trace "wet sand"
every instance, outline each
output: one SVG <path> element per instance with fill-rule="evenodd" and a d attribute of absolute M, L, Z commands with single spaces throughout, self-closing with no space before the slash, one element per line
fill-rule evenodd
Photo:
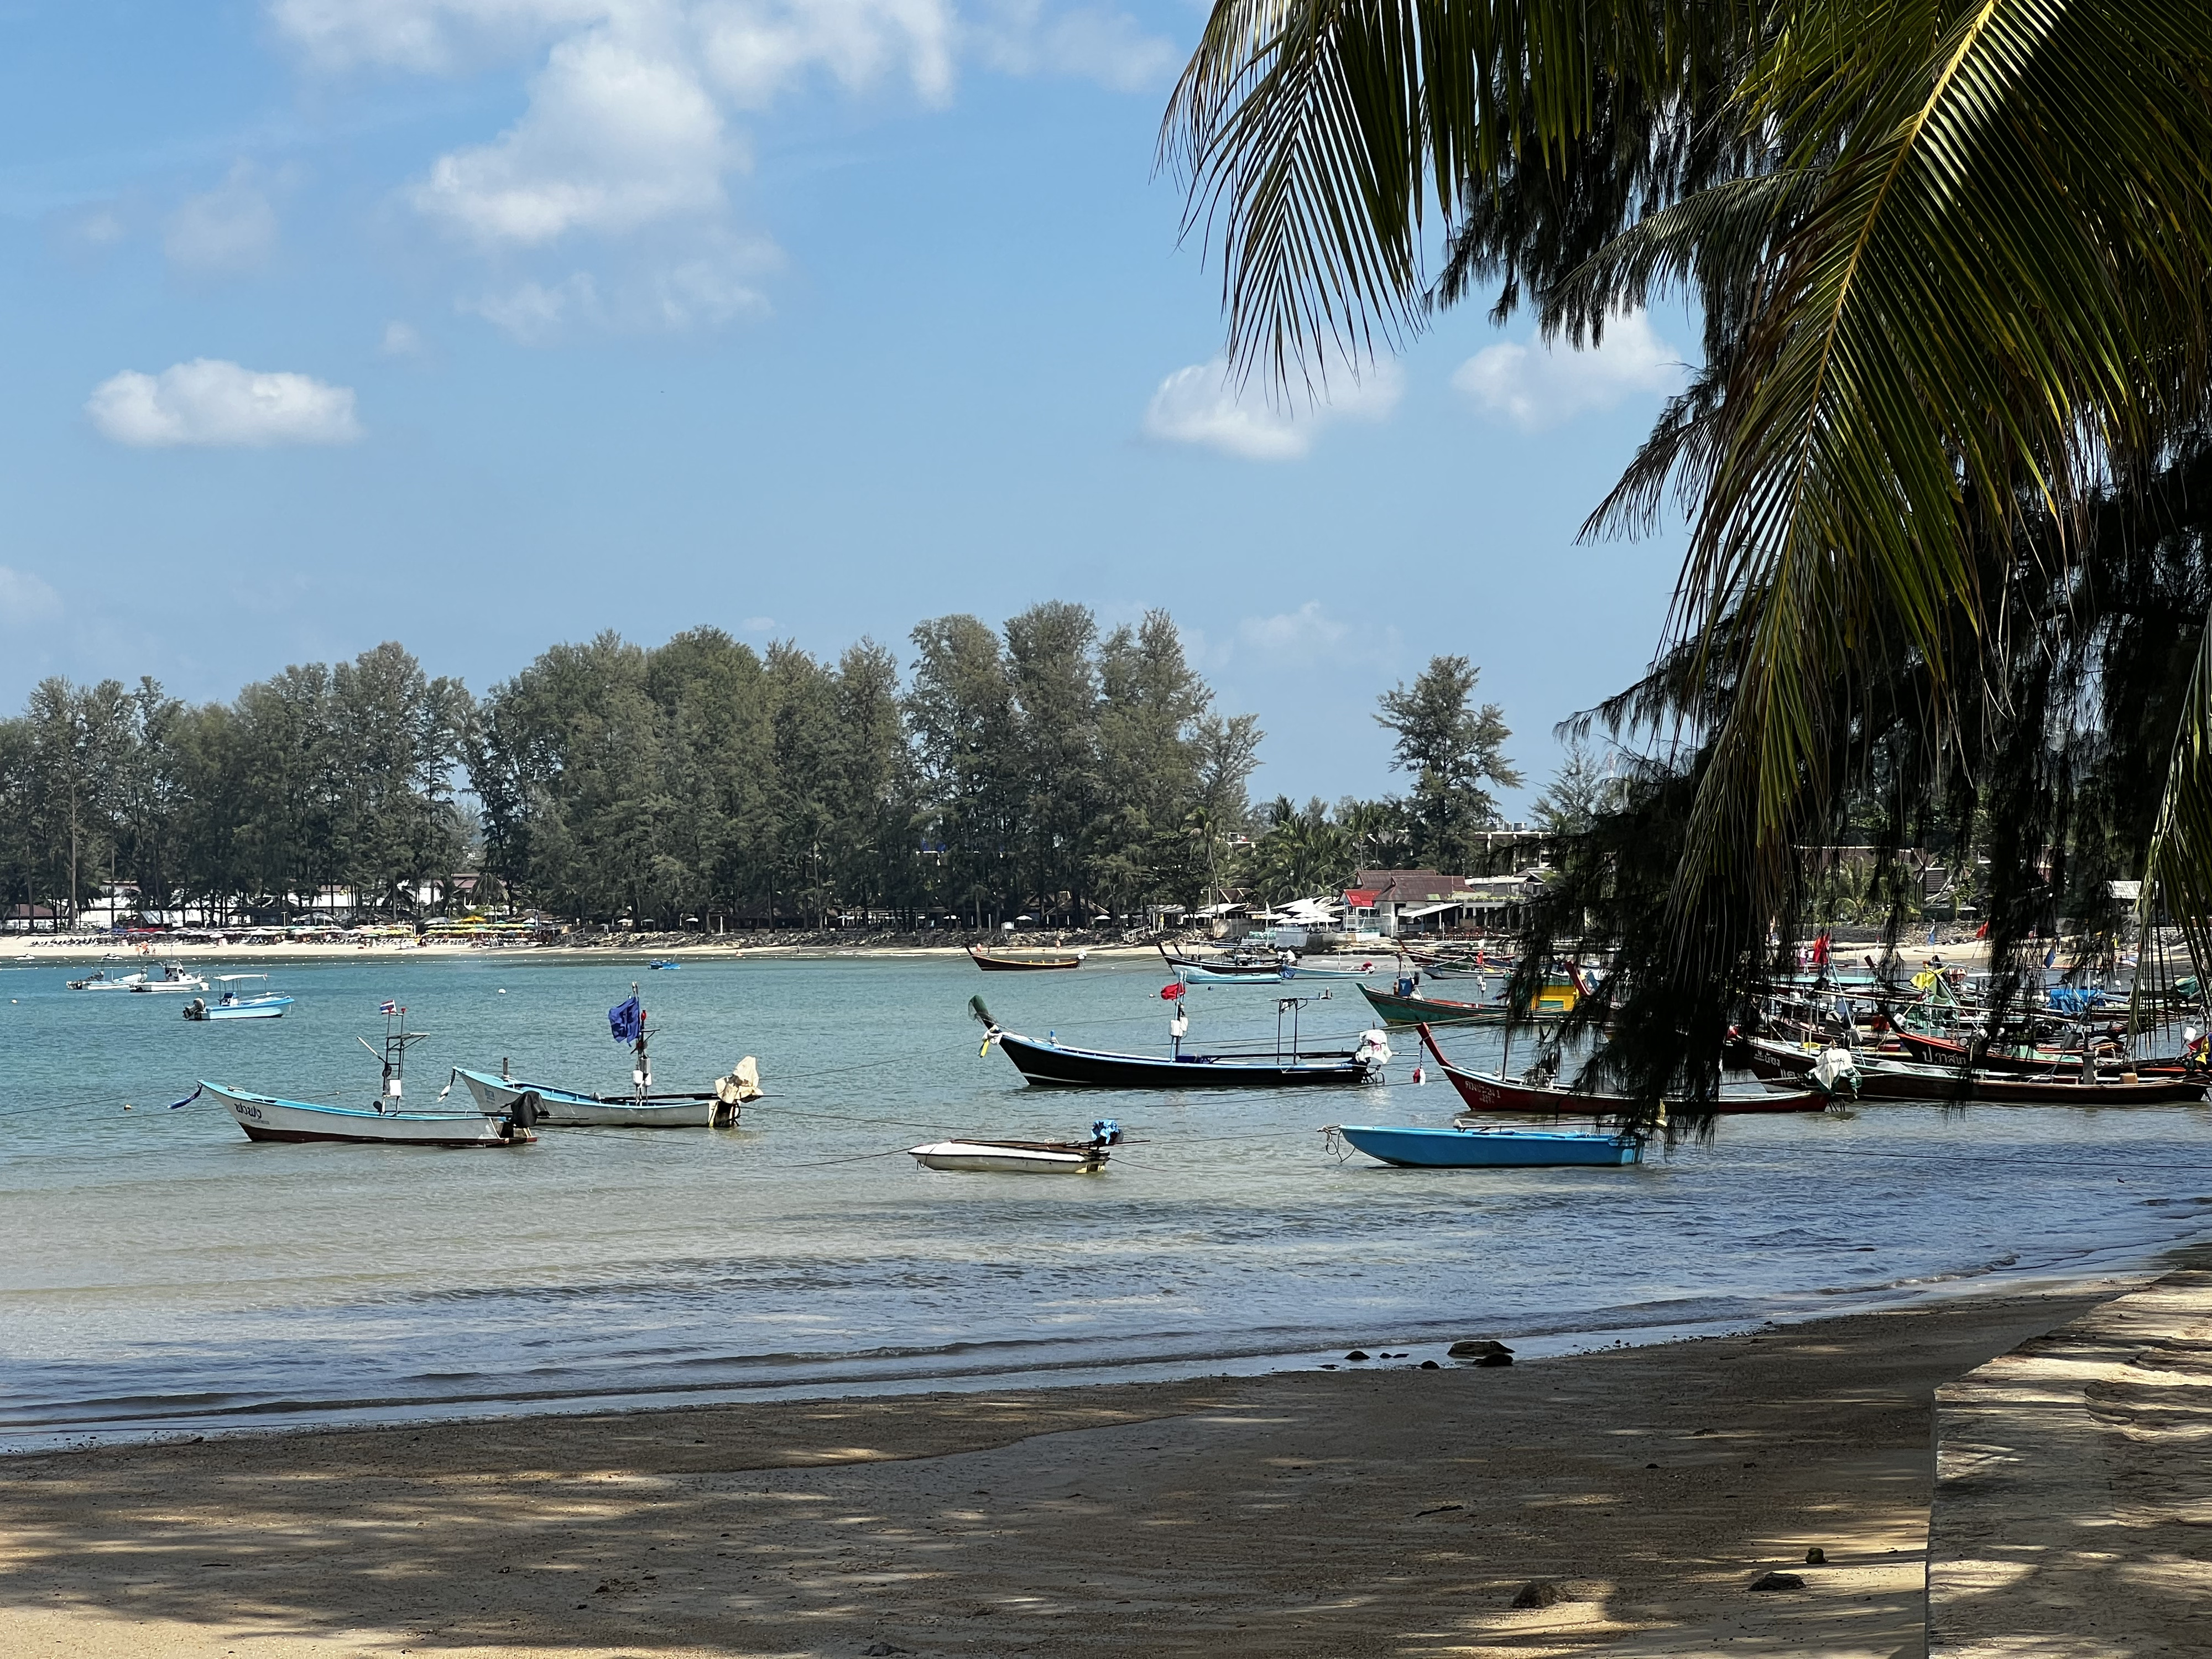
<path fill-rule="evenodd" d="M 78 1658 L 520 1656 L 1204 1655 L 1290 1656 L 1720 1653 L 1892 1658 L 1921 1652 L 1935 1389 L 2102 1299 L 2077 1289 L 1962 1299 L 1730 1337 L 1487 1368 L 1421 1370 L 1384 1361 L 1267 1376 L 1012 1393 L 781 1403 L 108 1448 L 0 1462 L 0 1654 Z M 1802 1574 L 1803 1589 L 1753 1594 L 1749 1583 L 1771 1567 Z M 1516 1594 L 1538 1578 L 1564 1592 L 1554 1605 L 1516 1610 Z"/>

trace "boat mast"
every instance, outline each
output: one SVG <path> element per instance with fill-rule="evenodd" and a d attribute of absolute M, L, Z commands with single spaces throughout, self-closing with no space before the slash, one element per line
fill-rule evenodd
<path fill-rule="evenodd" d="M 633 1082 L 635 1102 L 641 1108 L 646 1103 L 652 1082 L 648 1054 L 648 1030 L 647 1024 L 647 1012 L 640 1006 L 638 1034 L 634 1045 Z M 634 1000 L 639 995 L 639 984 L 633 981 L 632 988 Z"/>
<path fill-rule="evenodd" d="M 400 1110 L 404 1094 L 404 1059 L 405 1049 L 414 1042 L 425 1039 L 429 1033 L 408 1031 L 404 1028 L 405 1007 L 397 1007 L 386 1013 L 386 1028 L 381 1054 L 382 1081 L 376 1109 L 384 1111 L 388 1101 L 393 1111 Z M 362 1043 L 373 1054 L 379 1051 L 362 1039 Z M 392 1024 L 396 1017 L 402 1027 L 395 1031 Z"/>

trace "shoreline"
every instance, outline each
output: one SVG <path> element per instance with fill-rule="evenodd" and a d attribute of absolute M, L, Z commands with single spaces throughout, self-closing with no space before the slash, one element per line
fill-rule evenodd
<path fill-rule="evenodd" d="M 830 1399 L 227 1437 L 12 1457 L 0 1494 L 0 1648 L 116 1659 L 252 1650 L 281 1659 L 433 1650 L 507 1659 L 586 1650 L 640 1656 L 906 1653 L 1365 1655 L 1729 1651 L 1885 1656 L 1918 1651 L 1935 1389 L 2130 1287 L 2071 1285 L 1972 1293 L 1716 1337 L 1426 1371 L 1403 1359 L 1239 1377 Z M 1814 1545 L 1829 1556 L 1802 1595 L 1747 1596 L 1758 1571 L 1796 1565 Z M 1516 1611 L 1516 1591 L 1536 1578 L 1564 1586 L 1553 1606 Z"/>
<path fill-rule="evenodd" d="M 269 1407 L 247 1408 L 258 1420 L 100 1431 L 79 1428 L 0 1432 L 0 1471 L 26 1459 L 183 1443 L 266 1440 L 300 1436 L 494 1426 L 526 1419 L 546 1423 L 614 1417 L 655 1417 L 697 1411 L 979 1395 L 1012 1391 L 1038 1395 L 1109 1388 L 1170 1386 L 1193 1377 L 1258 1380 L 1316 1370 L 1358 1372 L 1344 1356 L 1352 1348 L 1406 1351 L 1401 1358 L 1416 1368 L 1425 1358 L 1447 1366 L 1449 1343 L 1467 1335 L 1506 1341 L 1522 1363 L 1653 1349 L 1794 1328 L 1824 1321 L 1903 1315 L 1981 1299 L 2051 1296 L 2099 1300 L 2130 1293 L 2201 1253 L 2212 1253 L 2212 1218 L 2191 1237 L 2112 1247 L 2059 1266 L 2001 1267 L 1856 1291 L 1832 1286 L 1777 1294 L 1767 1315 L 1568 1322 L 1548 1328 L 1461 1321 L 1362 1333 L 1319 1346 L 1244 1346 L 1150 1358 L 1083 1360 L 969 1371 L 906 1370 L 875 1376 L 847 1374 L 799 1380 L 667 1385 L 660 1389 L 458 1399 L 441 1410 L 422 1400 L 362 1402 L 342 1411 L 289 1421 L 268 1421 Z M 1589 1313 L 1663 1312 L 1681 1304 L 1664 1303 Z"/>

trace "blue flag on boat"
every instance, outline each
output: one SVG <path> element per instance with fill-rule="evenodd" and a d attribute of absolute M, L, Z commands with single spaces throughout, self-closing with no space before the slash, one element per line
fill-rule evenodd
<path fill-rule="evenodd" d="M 609 1011 L 608 1017 L 612 1036 L 618 1042 L 635 1043 L 642 1034 L 645 1015 L 638 998 L 635 994 L 623 1004 Z"/>

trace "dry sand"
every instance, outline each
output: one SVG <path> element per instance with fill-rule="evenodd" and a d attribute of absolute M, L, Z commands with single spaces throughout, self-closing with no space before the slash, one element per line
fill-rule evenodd
<path fill-rule="evenodd" d="M 1425 1371 L 1380 1363 L 1265 1376 L 1018 1393 L 783 1403 L 111 1448 L 0 1462 L 0 1655 L 82 1659 L 381 1655 L 501 1656 L 1213 1655 L 1343 1659 L 1362 1655 L 1759 1654 L 1886 1659 L 1921 1653 L 1934 1389 L 2098 1301 L 2081 1290 L 1966 1299 L 1732 1337 L 1483 1369 Z M 1566 1600 L 1516 1612 L 1515 1594 L 1536 1577 L 1561 1583 Z M 1776 1566 L 1802 1574 L 1803 1589 L 1752 1594 L 1749 1583 Z"/>

